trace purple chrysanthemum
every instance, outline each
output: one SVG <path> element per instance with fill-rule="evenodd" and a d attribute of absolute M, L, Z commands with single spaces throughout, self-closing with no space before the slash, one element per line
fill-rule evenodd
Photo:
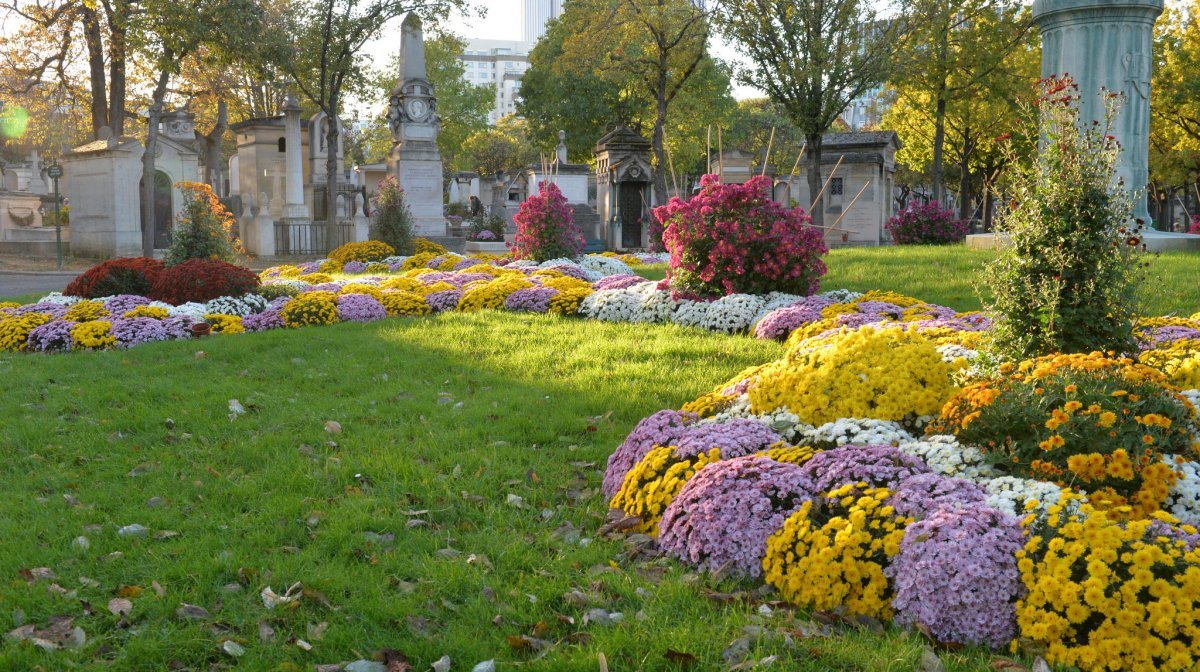
<path fill-rule="evenodd" d="M 343 265 L 342 272 L 346 274 L 361 274 L 366 272 L 367 264 L 361 261 L 352 260 L 347 262 Z"/>
<path fill-rule="evenodd" d="M 864 301 L 854 304 L 859 313 L 880 316 L 886 316 L 895 319 L 900 319 L 904 309 L 897 305 L 889 302 L 870 300 L 872 301 Z"/>
<path fill-rule="evenodd" d="M 57 319 L 63 317 L 68 310 L 69 306 L 52 302 L 38 302 L 40 303 L 28 304 L 20 306 L 13 309 L 11 314 L 15 316 L 24 315 L 32 313 L 43 313 L 48 314 Z"/>
<path fill-rule="evenodd" d="M 1200 339 L 1200 329 L 1181 326 L 1165 326 L 1146 330 L 1143 335 L 1140 345 L 1142 349 L 1148 349 L 1166 346 L 1175 341 L 1185 339 Z"/>
<path fill-rule="evenodd" d="M 489 281 L 493 279 L 492 275 L 485 273 L 447 273 L 443 281 L 460 288 L 472 282 L 481 281 Z"/>
<path fill-rule="evenodd" d="M 160 320 L 148 317 L 136 317 L 132 318 L 118 318 L 111 320 L 110 334 L 116 338 L 119 345 L 127 348 L 150 342 L 166 340 L 170 338 L 166 328 Z"/>
<path fill-rule="evenodd" d="M 453 268 L 454 271 L 461 271 L 479 264 L 482 263 L 480 260 L 472 258 L 464 258 L 456 263 Z"/>
<path fill-rule="evenodd" d="M 377 299 L 365 294 L 352 293 L 338 296 L 337 301 L 339 316 L 342 321 L 369 322 L 385 318 L 387 314 L 386 308 Z"/>
<path fill-rule="evenodd" d="M 28 334 L 27 343 L 30 350 L 44 352 L 63 350 L 69 350 L 74 346 L 70 331 L 77 323 L 73 321 L 55 320 L 35 328 Z"/>
<path fill-rule="evenodd" d="M 191 326 L 196 322 L 191 317 L 184 315 L 169 316 L 160 321 L 169 339 L 185 339 L 192 336 Z"/>
<path fill-rule="evenodd" d="M 1012 640 L 1016 633 L 1014 604 L 1023 592 L 1016 556 L 1024 544 L 1020 523 L 1016 518 L 980 504 L 953 509 L 942 509 L 908 526 L 896 557 L 885 571 L 894 584 L 893 604 L 897 624 L 922 624 L 939 641 L 1000 647 Z"/>
<path fill-rule="evenodd" d="M 794 305 L 771 311 L 756 324 L 754 331 L 754 337 L 761 339 L 785 339 L 793 330 L 821 319 L 821 309 L 804 305 Z"/>
<path fill-rule="evenodd" d="M 542 313 L 548 312 L 551 299 L 560 293 L 556 289 L 543 287 L 522 288 L 508 295 L 505 301 L 505 309 L 512 311 L 520 311 Z"/>
<path fill-rule="evenodd" d="M 277 308 L 270 308 L 260 313 L 248 315 L 243 318 L 242 322 L 244 329 L 248 332 L 259 332 L 279 328 L 283 328 L 285 324 L 281 315 L 281 310 Z"/>
<path fill-rule="evenodd" d="M 630 274 L 615 274 L 600 279 L 593 284 L 594 290 L 619 289 L 623 289 L 641 284 L 648 281 L 641 276 Z"/>
<path fill-rule="evenodd" d="M 426 302 L 430 307 L 433 312 L 441 312 L 452 311 L 456 309 L 463 293 L 462 290 L 445 290 L 431 293 L 426 296 Z"/>
<path fill-rule="evenodd" d="M 847 445 L 818 453 L 803 465 L 805 472 L 819 492 L 827 492 L 842 485 L 865 482 L 872 487 L 894 487 L 900 482 L 913 475 L 932 472 L 920 458 L 907 454 L 892 446 L 886 445 Z"/>
<path fill-rule="evenodd" d="M 127 312 L 137 307 L 150 304 L 151 300 L 145 296 L 126 294 L 121 294 L 110 297 L 104 301 L 104 308 L 109 311 L 110 315 L 118 317 L 122 316 Z"/>
<path fill-rule="evenodd" d="M 811 482 L 803 475 L 800 466 L 778 462 L 766 457 L 751 455 L 713 463 L 701 469 L 686 484 L 664 512 L 660 526 L 659 544 L 663 550 L 704 570 L 712 571 L 727 566 L 735 573 L 747 577 L 760 577 L 767 538 L 781 527 L 786 519 L 814 495 Z"/>
<path fill-rule="evenodd" d="M 427 262 L 426 267 L 432 269 L 436 269 L 443 263 L 448 259 L 445 255 L 440 255 L 432 258 Z"/>
<path fill-rule="evenodd" d="M 400 272 L 404 270 L 404 261 L 397 261 L 388 264 L 388 268 L 390 272 L 395 273 Z"/>
<path fill-rule="evenodd" d="M 582 268 L 578 266 L 569 264 L 560 264 L 562 263 L 549 266 L 543 270 L 553 270 L 578 279 L 585 280 L 589 280 L 586 271 Z"/>
<path fill-rule="evenodd" d="M 620 489 L 627 472 L 649 452 L 655 445 L 671 445 L 689 425 L 698 419 L 698 415 L 668 409 L 657 412 L 641 420 L 630 433 L 623 442 L 609 457 L 602 483 L 602 489 L 607 500 L 611 499 Z"/>
<path fill-rule="evenodd" d="M 720 449 L 722 459 L 729 459 L 768 449 L 773 444 L 782 440 L 781 436 L 758 420 L 739 418 L 725 422 L 692 426 L 683 431 L 674 442 L 679 456 L 687 458 L 695 457 L 714 448 Z"/>
<path fill-rule="evenodd" d="M 936 473 L 920 473 L 904 479 L 893 488 L 889 501 L 899 515 L 920 519 L 940 508 L 958 508 L 963 506 L 983 503 L 987 497 L 986 491 L 974 483 L 963 479 L 947 477 Z"/>
<path fill-rule="evenodd" d="M 316 284 L 311 287 L 309 291 L 327 291 L 336 293 L 340 291 L 344 283 L 335 281 L 324 283 Z"/>

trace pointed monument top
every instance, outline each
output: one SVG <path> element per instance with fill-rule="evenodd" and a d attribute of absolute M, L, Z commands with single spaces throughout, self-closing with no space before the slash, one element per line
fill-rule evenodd
<path fill-rule="evenodd" d="M 298 111 L 301 109 L 297 99 L 294 94 L 290 93 L 287 95 L 283 109 L 286 112 L 295 110 Z"/>
<path fill-rule="evenodd" d="M 416 79 L 427 80 L 422 24 L 420 19 L 415 13 L 409 13 L 402 24 L 399 78 L 401 84 L 406 81 Z"/>

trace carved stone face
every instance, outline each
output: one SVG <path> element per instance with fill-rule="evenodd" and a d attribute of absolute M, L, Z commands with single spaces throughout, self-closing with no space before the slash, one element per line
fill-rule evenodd
<path fill-rule="evenodd" d="M 418 98 L 407 100 L 406 109 L 407 113 L 410 118 L 415 121 L 424 121 L 429 112 L 429 106 L 428 101 Z"/>

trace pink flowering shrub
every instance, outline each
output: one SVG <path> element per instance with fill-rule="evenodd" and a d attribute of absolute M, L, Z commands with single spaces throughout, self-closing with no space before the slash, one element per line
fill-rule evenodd
<path fill-rule="evenodd" d="M 1192 234 L 1196 234 L 1200 235 L 1200 215 L 1197 215 L 1192 218 L 1191 224 L 1189 228 L 1188 233 Z"/>
<path fill-rule="evenodd" d="M 530 196 L 523 202 L 514 218 L 517 230 L 511 250 L 516 259 L 531 259 L 538 262 L 559 258 L 575 258 L 582 252 L 585 242 L 580 229 L 574 224 L 572 212 L 567 205 L 566 199 L 555 184 L 542 181 L 539 185 L 539 194 Z"/>
<path fill-rule="evenodd" d="M 701 181 L 701 192 L 688 201 L 672 198 L 667 205 L 655 208 L 654 216 L 665 228 L 663 242 L 670 255 L 668 282 L 677 297 L 716 297 L 737 293 L 760 294 L 776 291 L 808 295 L 818 291 L 820 277 L 827 271 L 821 256 L 828 252 L 821 232 L 809 225 L 811 220 L 801 208 L 790 209 L 770 199 L 770 181 L 764 177 L 754 178 L 744 184 L 719 184 L 715 175 L 705 175 Z"/>
<path fill-rule="evenodd" d="M 926 204 L 910 203 L 908 207 L 891 218 L 886 225 L 886 229 L 896 244 L 913 244 L 930 245 L 951 244 L 963 241 L 969 230 L 968 222 L 957 219 L 952 211 L 942 208 L 936 200 Z"/>

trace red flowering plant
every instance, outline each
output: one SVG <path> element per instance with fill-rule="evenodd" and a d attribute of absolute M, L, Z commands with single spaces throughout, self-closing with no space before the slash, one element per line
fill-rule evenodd
<path fill-rule="evenodd" d="M 176 305 L 188 302 L 205 302 L 221 296 L 242 296 L 257 289 L 260 283 L 257 274 L 246 268 L 214 259 L 189 259 L 166 269 L 157 276 L 150 294 L 151 298 Z"/>
<path fill-rule="evenodd" d="M 127 294 L 147 295 L 164 267 L 163 262 L 152 258 L 142 257 L 131 257 L 108 260 L 91 268 L 73 280 L 64 290 L 65 294 L 91 299 L 104 296 Z"/>
<path fill-rule="evenodd" d="M 664 227 L 663 242 L 670 255 L 667 282 L 677 297 L 710 298 L 737 293 L 760 294 L 776 291 L 808 295 L 819 290 L 819 278 L 827 272 L 822 257 L 828 250 L 821 232 L 810 225 L 812 219 L 800 208 L 788 208 L 770 198 L 770 179 L 760 176 L 741 184 L 720 184 L 716 175 L 707 175 L 701 178 L 701 191 L 687 202 L 674 197 L 665 205 L 654 209 L 654 216 Z"/>
<path fill-rule="evenodd" d="M 1188 233 L 1192 234 L 1196 234 L 1200 235 L 1200 215 L 1197 215 L 1192 218 L 1190 227 Z"/>
<path fill-rule="evenodd" d="M 886 229 L 896 244 L 937 245 L 958 243 L 964 240 L 969 230 L 967 222 L 956 218 L 953 212 L 942 208 L 936 200 L 927 204 L 913 203 L 887 221 Z"/>
<path fill-rule="evenodd" d="M 541 182 L 536 196 L 532 195 L 523 202 L 514 218 L 517 230 L 511 250 L 516 259 L 531 259 L 539 262 L 559 258 L 575 258 L 582 252 L 585 242 L 579 227 L 573 222 L 573 215 L 564 196 L 555 183 Z"/>

